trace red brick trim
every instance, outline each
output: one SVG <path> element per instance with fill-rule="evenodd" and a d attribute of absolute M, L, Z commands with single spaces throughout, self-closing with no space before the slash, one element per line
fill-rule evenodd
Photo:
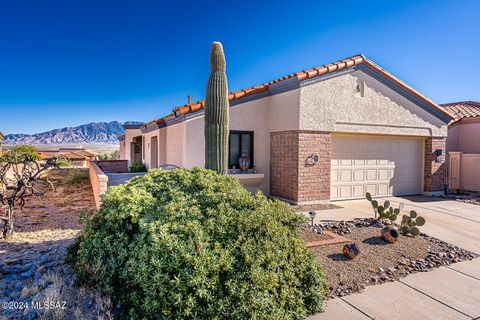
<path fill-rule="evenodd" d="M 286 131 L 282 132 L 272 132 L 270 135 L 270 191 L 271 195 L 288 200 L 297 204 L 320 202 L 329 201 L 330 197 L 331 141 L 331 134 L 327 132 L 305 131 Z M 318 155 L 319 162 L 313 165 L 307 164 L 307 158 L 314 154 Z"/>
<path fill-rule="evenodd" d="M 446 138 L 440 137 L 441 138 L 435 137 L 431 138 L 427 138 L 425 141 L 425 150 L 424 177 L 424 192 L 439 192 L 443 191 L 444 186 L 446 183 L 446 166 L 445 162 L 446 156 Z M 436 162 L 436 155 L 435 151 L 438 149 L 442 150 L 441 162 Z"/>

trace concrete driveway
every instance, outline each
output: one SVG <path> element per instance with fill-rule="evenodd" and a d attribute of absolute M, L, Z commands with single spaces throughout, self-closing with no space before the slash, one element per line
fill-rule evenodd
<path fill-rule="evenodd" d="M 367 287 L 362 293 L 354 294 L 341 298 L 332 299 L 327 302 L 325 312 L 308 318 L 311 320 L 316 319 L 480 319 L 480 257 L 471 261 L 467 261 L 436 269 L 430 272 L 411 275 L 398 281 L 375 286 Z M 388 199 L 395 207 L 401 202 L 405 203 L 404 211 L 416 210 L 419 215 L 425 216 L 426 223 L 420 230 L 430 235 L 463 248 L 480 254 L 480 206 L 433 197 L 421 196 L 393 197 L 378 199 L 379 203 Z M 333 203 L 344 208 L 318 211 L 316 219 L 317 222 L 333 220 L 348 220 L 359 217 L 373 217 L 373 213 L 370 203 L 366 200 L 350 200 Z"/>

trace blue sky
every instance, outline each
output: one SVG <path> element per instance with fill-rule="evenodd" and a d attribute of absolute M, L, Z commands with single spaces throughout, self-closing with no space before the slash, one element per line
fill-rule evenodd
<path fill-rule="evenodd" d="M 438 103 L 462 100 L 480 100 L 480 27 L 478 23 L 479 1 L 274 1 L 242 2 L 222 1 L 132 1 L 58 0 L 4 1 L 0 2 L 0 130 L 6 133 L 34 133 L 61 127 L 100 121 L 150 120 L 168 114 L 172 108 L 185 103 L 189 94 L 196 100 L 203 98 L 208 74 L 208 58 L 210 43 L 215 40 L 223 42 L 227 60 L 227 74 L 231 91 L 265 82 L 289 73 L 335 61 L 361 52 Z"/>

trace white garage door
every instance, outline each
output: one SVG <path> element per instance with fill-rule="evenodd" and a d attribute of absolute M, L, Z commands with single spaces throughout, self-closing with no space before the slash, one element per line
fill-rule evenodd
<path fill-rule="evenodd" d="M 419 194 L 422 190 L 422 178 L 423 144 L 422 139 L 362 137 L 344 137 L 334 136 L 332 140 L 331 183 L 331 200 L 363 198 L 366 192 L 370 192 L 374 196 L 404 195 Z"/>

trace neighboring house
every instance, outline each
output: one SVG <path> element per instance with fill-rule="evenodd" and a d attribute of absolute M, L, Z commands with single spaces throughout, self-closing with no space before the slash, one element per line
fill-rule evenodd
<path fill-rule="evenodd" d="M 249 175 L 235 175 L 241 182 L 261 176 L 258 187 L 269 195 L 299 204 L 364 197 L 366 191 L 376 196 L 423 194 L 432 194 L 442 192 L 445 184 L 445 141 L 447 134 L 447 125 L 451 119 L 440 107 L 362 55 L 358 55 L 334 63 L 288 75 L 268 83 L 230 93 L 230 148 L 229 166 L 238 168 L 238 157 L 245 153 L 250 157 L 252 170 Z M 132 160 L 140 157 L 150 169 L 168 163 L 187 168 L 204 167 L 204 100 L 176 107 L 171 114 L 138 127 L 126 129 L 122 159 Z"/>
<path fill-rule="evenodd" d="M 453 119 L 448 126 L 447 151 L 449 157 L 449 187 L 453 190 L 457 189 L 475 191 L 480 191 L 480 102 L 470 101 L 441 104 L 441 106 Z"/>
<path fill-rule="evenodd" d="M 88 167 L 88 162 L 91 160 L 95 160 L 97 156 L 96 152 L 83 148 L 59 148 L 52 150 L 53 149 L 43 150 L 39 149 L 38 152 L 42 158 L 48 158 L 54 156 L 60 156 L 66 159 L 70 162 L 77 167 L 81 167 L 85 168 Z"/>
<path fill-rule="evenodd" d="M 1 131 L 0 134 L 0 156 L 2 153 L 2 144 L 4 139 L 4 135 Z"/>

